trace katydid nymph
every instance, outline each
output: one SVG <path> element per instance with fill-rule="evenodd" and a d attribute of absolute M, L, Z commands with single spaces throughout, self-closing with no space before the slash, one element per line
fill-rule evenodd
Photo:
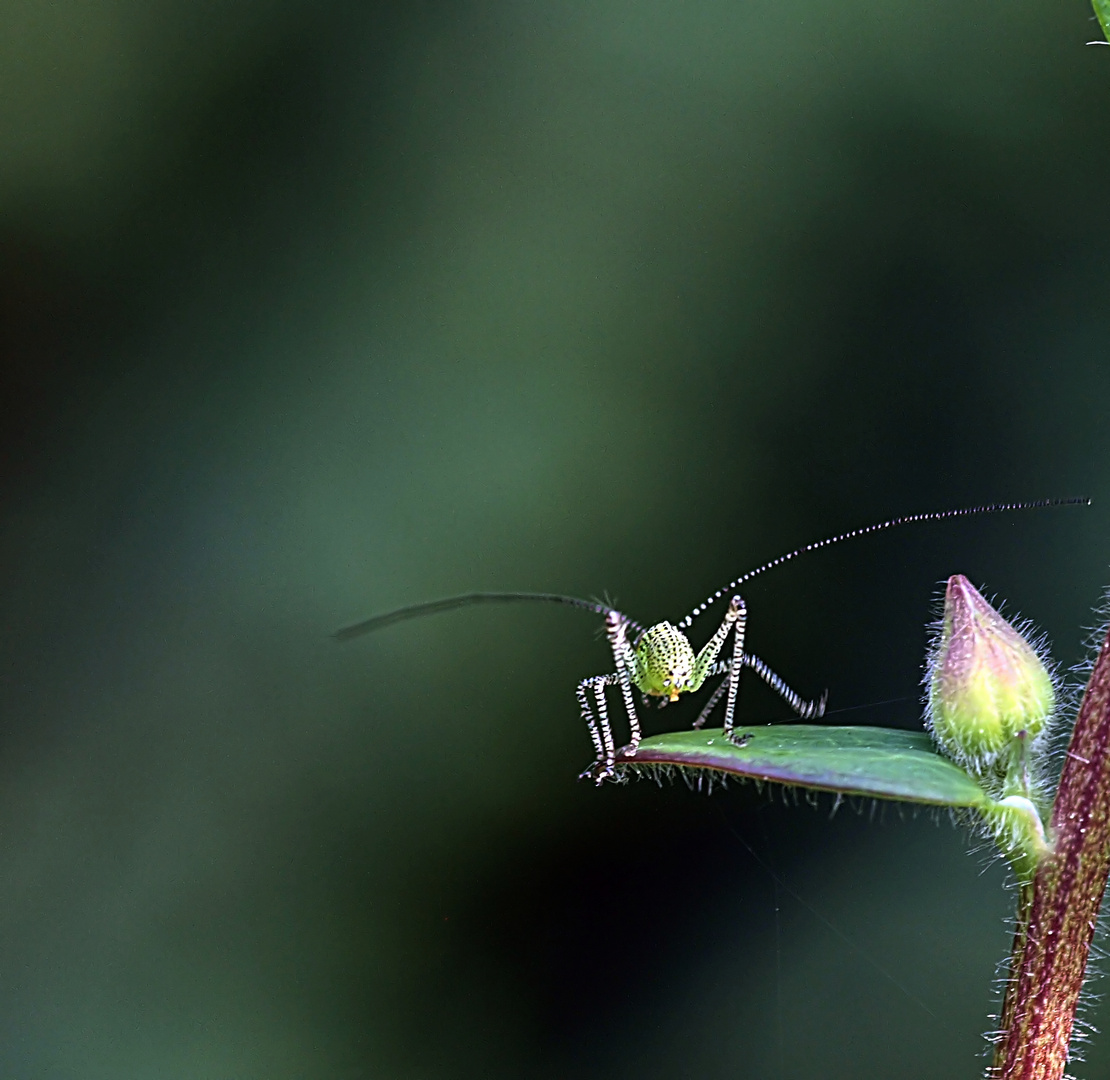
<path fill-rule="evenodd" d="M 805 545 L 753 569 L 719 589 L 675 625 L 665 620 L 647 628 L 607 604 L 559 594 L 516 592 L 475 592 L 401 608 L 340 629 L 334 636 L 343 641 L 405 620 L 486 602 L 544 602 L 572 606 L 602 616 L 616 670 L 581 680 L 576 695 L 597 756 L 593 764 L 580 775 L 599 784 L 617 776 L 617 751 L 608 714 L 606 689 L 618 685 L 628 718 L 631 740 L 619 751 L 623 758 L 634 756 L 642 736 L 632 688 L 640 691 L 646 704 L 653 697 L 661 705 L 677 700 L 681 694 L 699 690 L 709 678 L 722 677 L 693 725 L 700 729 L 724 696 L 723 735 L 735 741 L 734 717 L 741 670 L 750 668 L 787 702 L 801 720 L 815 720 L 824 714 L 827 692 L 815 700 L 803 700 L 761 659 L 745 649 L 747 610 L 738 588 L 749 580 L 802 554 L 863 535 L 904 525 L 972 515 L 1064 505 L 1089 505 L 1088 498 L 1072 498 L 996 504 L 909 515 L 854 529 Z M 695 619 L 717 601 L 728 597 L 728 606 L 721 624 L 696 654 L 686 634 Z M 731 633 L 732 653 L 721 659 L 721 654 Z"/>

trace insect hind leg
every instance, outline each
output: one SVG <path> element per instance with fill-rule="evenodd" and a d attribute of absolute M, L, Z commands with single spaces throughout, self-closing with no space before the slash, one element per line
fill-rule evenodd
<path fill-rule="evenodd" d="M 827 702 L 827 691 L 816 701 L 804 701 L 793 691 L 760 659 L 750 654 L 743 656 L 743 666 L 750 667 L 763 677 L 774 690 L 784 698 L 801 719 L 810 720 L 823 716 Z M 730 663 L 722 663 L 721 667 L 726 676 L 718 685 L 702 710 L 693 726 L 696 730 L 702 728 L 728 689 Z M 712 674 L 723 673 L 715 670 Z"/>
<path fill-rule="evenodd" d="M 716 688 L 695 722 L 694 729 L 701 728 L 723 696 L 727 694 L 723 726 L 724 735 L 732 740 L 735 708 L 738 693 L 740 673 L 743 667 L 751 667 L 777 693 L 784 699 L 802 720 L 817 719 L 824 714 L 827 698 L 827 690 L 817 702 L 804 700 L 758 657 L 744 651 L 746 628 L 746 606 L 740 596 L 733 596 L 730 607 L 730 614 L 735 623 L 732 628 L 734 636 L 732 658 L 727 661 L 717 661 L 706 675 L 724 674 L 724 678 Z M 728 628 L 729 618 L 727 615 L 721 631 Z"/>
<path fill-rule="evenodd" d="M 753 654 L 744 654 L 742 663 L 754 671 L 781 697 L 787 702 L 800 719 L 807 720 L 817 719 L 823 716 L 826 708 L 828 692 L 826 690 L 817 701 L 805 701 L 758 657 Z"/>

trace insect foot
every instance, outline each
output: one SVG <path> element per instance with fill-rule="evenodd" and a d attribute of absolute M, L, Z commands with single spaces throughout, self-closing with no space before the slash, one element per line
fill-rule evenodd
<path fill-rule="evenodd" d="M 596 761 L 592 764 L 578 776 L 578 780 L 591 780 L 598 788 L 607 780 L 622 784 L 627 782 L 627 778 L 613 764 L 600 761 Z M 624 747 L 618 752 L 624 756 L 633 756 L 636 749 L 629 747 Z"/>
<path fill-rule="evenodd" d="M 607 777 L 615 773 L 615 769 L 605 766 L 600 762 L 595 762 L 586 769 L 581 772 L 578 777 L 579 780 L 593 780 L 597 786 L 601 785 Z"/>

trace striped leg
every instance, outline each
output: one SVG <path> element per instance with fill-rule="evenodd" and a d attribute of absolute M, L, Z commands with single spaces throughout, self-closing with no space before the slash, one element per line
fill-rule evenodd
<path fill-rule="evenodd" d="M 582 716 L 586 722 L 595 750 L 595 765 L 599 764 L 605 754 L 604 743 L 589 703 L 588 692 L 592 686 L 593 678 L 581 681 L 577 688 L 577 695 Z"/>
<path fill-rule="evenodd" d="M 627 622 L 619 612 L 609 611 L 606 617 L 606 634 L 613 652 L 617 676 L 630 725 L 630 741 L 624 752 L 630 755 L 634 755 L 642 737 L 641 731 L 635 707 L 631 674 L 634 657 L 631 649 L 627 642 Z"/>
<path fill-rule="evenodd" d="M 810 720 L 821 717 L 824 713 L 827 700 L 827 690 L 817 702 L 805 701 L 760 659 L 752 654 L 745 654 L 743 648 L 746 630 L 746 607 L 741 597 L 734 596 L 729 610 L 735 619 L 734 651 L 730 661 L 714 663 L 708 675 L 724 674 L 725 678 L 716 688 L 695 722 L 694 727 L 701 728 L 723 696 L 728 693 L 723 726 L 725 736 L 730 737 L 734 726 L 734 715 L 740 672 L 743 667 L 751 667 L 777 693 L 784 699 L 801 719 Z"/>
<path fill-rule="evenodd" d="M 583 680 L 578 685 L 577 694 L 583 718 L 586 722 L 598 757 L 587 770 L 580 774 L 580 779 L 591 778 L 599 785 L 607 778 L 614 775 L 614 770 L 616 752 L 605 700 L 605 687 L 619 681 L 619 676 L 612 674 L 591 677 Z M 591 705 L 589 698 L 592 691 L 596 703 Z"/>
<path fill-rule="evenodd" d="M 633 697 L 631 672 L 635 657 L 627 641 L 628 623 L 624 616 L 612 609 L 606 612 L 606 635 L 612 649 L 616 673 L 588 678 L 579 683 L 577 691 L 582 717 L 586 721 L 597 756 L 595 762 L 579 778 L 591 778 L 598 784 L 615 775 L 616 750 L 605 698 L 605 688 L 619 683 L 630 726 L 630 742 L 622 751 L 629 756 L 634 755 L 642 737 Z M 590 701 L 591 692 L 594 698 L 594 705 Z"/>
<path fill-rule="evenodd" d="M 699 715 L 693 726 L 695 730 L 702 728 L 725 692 L 729 681 L 726 676 L 718 685 Z M 727 677 L 731 667 L 729 662 L 720 663 L 721 671 L 715 670 L 710 671 L 712 675 L 724 673 Z"/>
<path fill-rule="evenodd" d="M 726 677 L 714 692 L 694 724 L 694 729 L 701 728 L 724 692 L 728 694 L 726 710 L 726 733 L 732 726 L 732 716 L 734 712 L 746 629 L 746 605 L 739 595 L 733 597 L 722 623 L 711 639 L 698 655 L 691 681 L 692 685 L 699 688 L 707 678 L 723 673 Z M 719 661 L 717 657 L 730 632 L 734 634 L 733 656 L 731 661 Z"/>
<path fill-rule="evenodd" d="M 801 719 L 808 720 L 819 718 L 824 715 L 828 695 L 826 690 L 816 702 L 803 700 L 776 674 L 760 659 L 752 654 L 746 654 L 743 658 L 743 664 L 756 672 L 777 693 L 784 699 Z"/>
<path fill-rule="evenodd" d="M 740 596 L 734 596 L 729 607 L 736 612 L 734 635 L 734 643 L 733 654 L 728 675 L 726 679 L 727 695 L 723 727 L 725 736 L 730 739 L 734 723 L 734 715 L 739 683 L 739 675 L 743 665 L 744 654 L 743 648 L 746 631 L 746 606 Z"/>
<path fill-rule="evenodd" d="M 753 668 L 791 707 L 800 719 L 807 720 L 817 719 L 824 715 L 827 699 L 827 690 L 816 702 L 803 700 L 759 658 L 751 654 L 745 654 L 742 661 L 743 666 Z M 694 724 L 694 728 L 702 728 L 729 686 L 732 662 L 721 665 L 726 676 L 716 688 Z M 715 669 L 711 674 L 721 674 Z"/>

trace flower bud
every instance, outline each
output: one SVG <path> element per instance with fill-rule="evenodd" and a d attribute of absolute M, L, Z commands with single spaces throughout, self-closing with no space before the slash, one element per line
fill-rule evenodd
<path fill-rule="evenodd" d="M 956 574 L 947 583 L 943 621 L 938 642 L 927 666 L 929 692 L 927 722 L 939 748 L 954 760 L 980 773 L 1008 769 L 1010 760 L 1043 731 L 1055 704 L 1053 679 L 1035 648 L 1007 621 L 993 609 L 963 575 Z"/>

